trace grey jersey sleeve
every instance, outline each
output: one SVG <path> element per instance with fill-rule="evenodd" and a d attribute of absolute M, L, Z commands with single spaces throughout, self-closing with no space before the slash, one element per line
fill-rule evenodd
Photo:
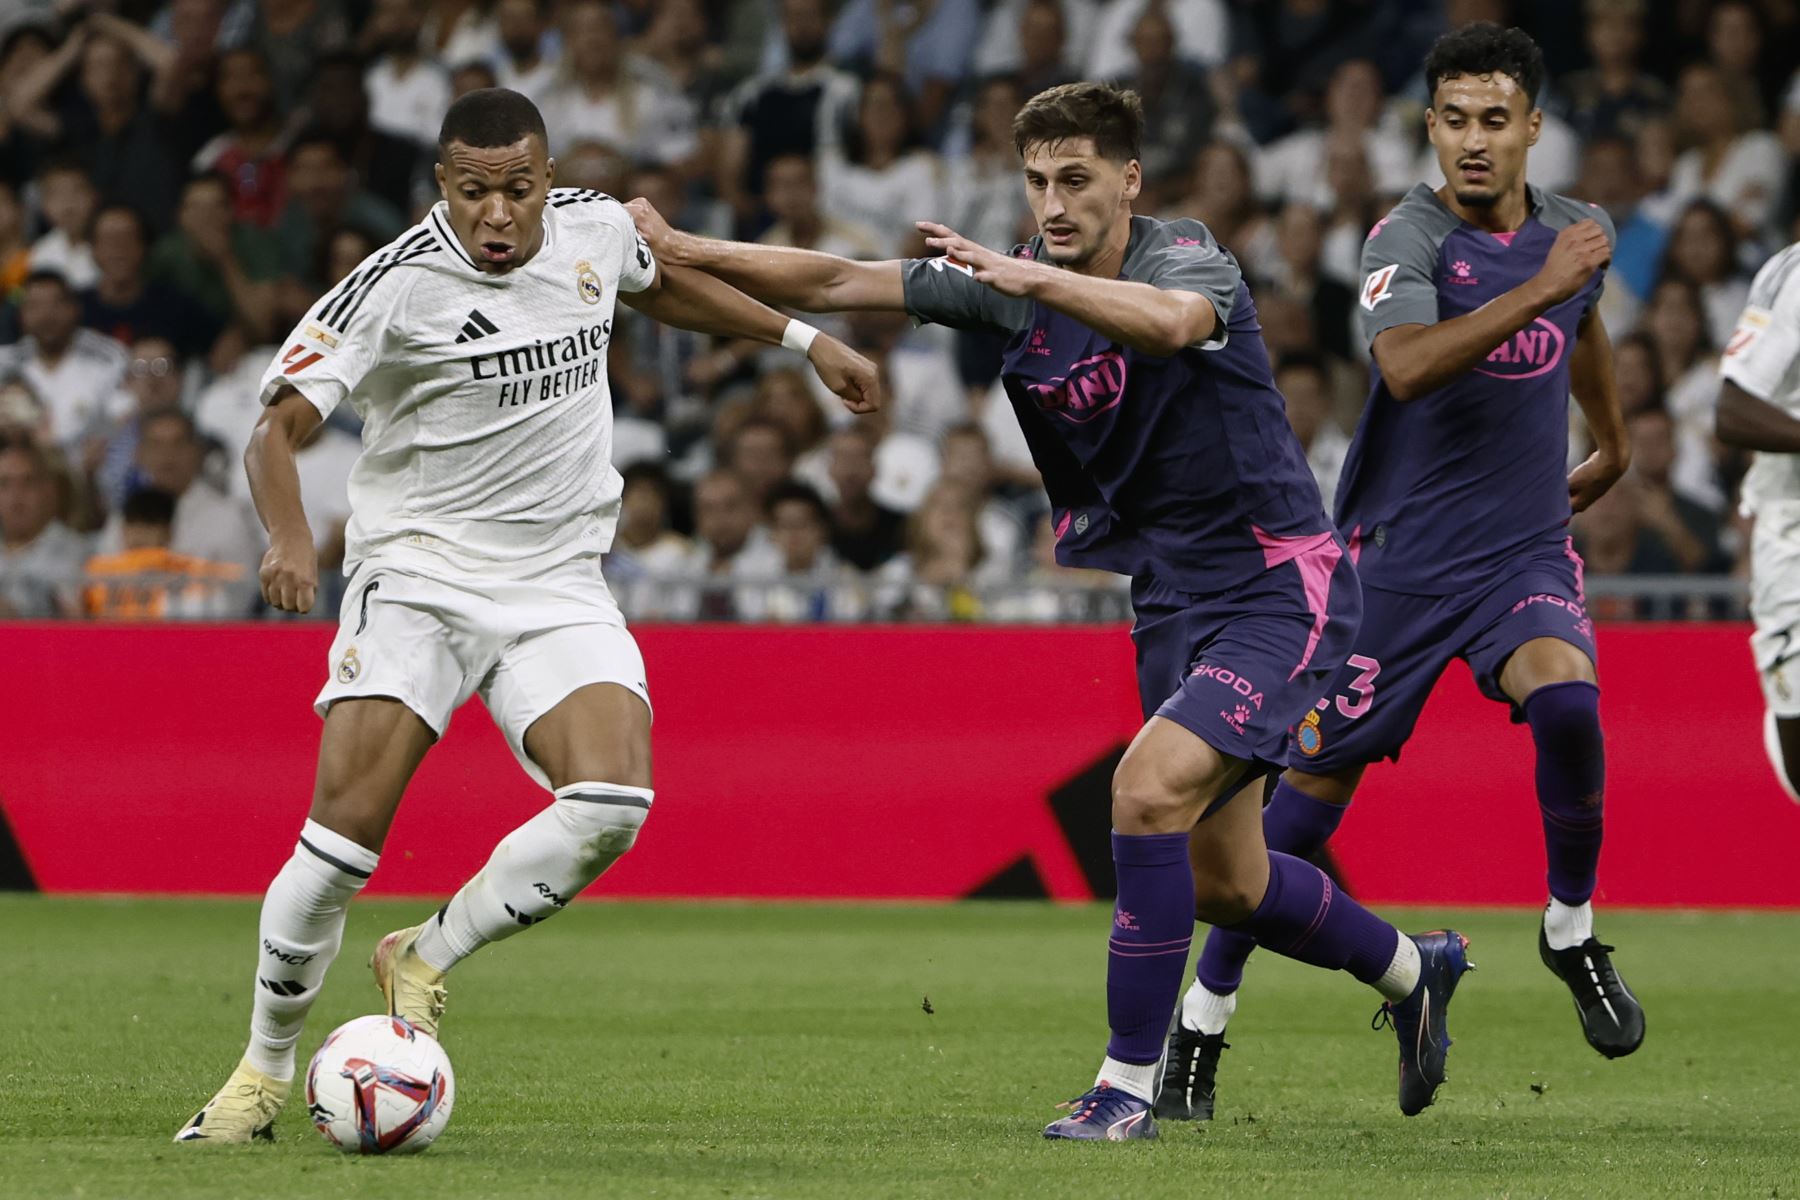
<path fill-rule="evenodd" d="M 1135 253 L 1126 271 L 1128 278 L 1167 290 L 1188 291 L 1205 297 L 1214 308 L 1217 319 L 1211 336 L 1197 344 L 1206 349 L 1218 349 L 1226 344 L 1228 326 L 1243 280 L 1241 269 L 1230 253 L 1220 246 L 1201 221 L 1185 218 L 1163 223 L 1146 233 L 1141 250 Z"/>
<path fill-rule="evenodd" d="M 1539 216 L 1546 225 L 1559 233 L 1563 229 L 1590 219 L 1596 221 L 1601 227 L 1611 248 L 1616 251 L 1618 241 L 1615 223 L 1605 209 L 1597 205 L 1563 195 L 1545 194 Z M 1598 304 L 1604 290 L 1607 268 L 1601 268 L 1599 284 L 1589 299 L 1586 311 L 1591 313 Z"/>
<path fill-rule="evenodd" d="M 1418 207 L 1405 201 L 1377 224 L 1364 245 L 1361 257 L 1362 285 L 1360 289 L 1358 315 L 1365 343 L 1371 344 L 1382 331 L 1402 325 L 1434 325 L 1439 319 L 1439 297 L 1434 276 L 1441 242 Z"/>
<path fill-rule="evenodd" d="M 1015 333 L 1030 323 L 1032 304 L 1021 298 L 1003 296 L 975 280 L 971 269 L 940 257 L 907 260 L 901 268 L 906 312 L 920 323 L 934 323 L 962 329 L 990 328 Z"/>

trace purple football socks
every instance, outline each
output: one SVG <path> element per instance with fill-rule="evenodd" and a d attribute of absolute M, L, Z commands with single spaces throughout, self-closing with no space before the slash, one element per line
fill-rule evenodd
<path fill-rule="evenodd" d="M 1263 827 L 1266 846 L 1272 851 L 1303 858 L 1326 846 L 1345 814 L 1347 807 L 1318 800 L 1280 780 L 1268 804 L 1263 808 Z M 1218 996 L 1233 993 L 1241 984 L 1244 965 L 1256 944 L 1254 939 L 1236 930 L 1214 927 L 1207 937 L 1195 971 L 1203 986 Z"/>
<path fill-rule="evenodd" d="M 1124 1064 L 1153 1064 L 1161 1057 L 1170 1019 L 1181 988 L 1195 921 L 1195 890 L 1186 833 L 1129 835 L 1113 832 L 1112 842 L 1117 878 L 1117 901 L 1109 945 L 1107 981 L 1108 1020 L 1112 1033 L 1106 1054 Z"/>
<path fill-rule="evenodd" d="M 1536 784 L 1545 840 L 1549 891 L 1556 900 L 1573 907 L 1587 902 L 1594 892 L 1603 834 L 1604 741 L 1598 713 L 1599 689 L 1586 681 L 1572 681 L 1544 686 L 1529 694 L 1522 707 L 1537 749 Z"/>

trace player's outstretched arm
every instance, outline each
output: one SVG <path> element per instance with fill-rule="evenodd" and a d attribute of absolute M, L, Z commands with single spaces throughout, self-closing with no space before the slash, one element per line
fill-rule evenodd
<path fill-rule="evenodd" d="M 856 310 L 906 310 L 901 261 L 860 262 L 814 251 L 717 240 L 673 229 L 649 202 L 639 197 L 626 204 L 641 235 L 661 264 L 698 269 L 721 279 L 767 303 L 813 312 L 838 312 Z"/>
<path fill-rule="evenodd" d="M 251 435 L 243 458 L 256 511 L 271 539 L 258 575 L 264 600 L 279 610 L 301 613 L 309 612 L 316 598 L 318 583 L 318 565 L 312 534 L 303 509 L 294 452 L 318 429 L 323 420 L 317 408 L 293 387 L 283 386 L 265 411 Z"/>
<path fill-rule="evenodd" d="M 1111 340 L 1150 355 L 1166 357 L 1211 338 L 1218 324 L 1218 314 L 1211 301 L 1196 292 L 1125 280 L 1099 278 L 994 251 L 936 222 L 917 222 L 930 247 L 944 251 L 951 263 L 970 270 L 975 280 L 1006 296 L 1029 298 L 1072 317 Z"/>
<path fill-rule="evenodd" d="M 802 325 L 808 338 L 803 345 L 789 342 L 786 335 L 791 319 L 705 272 L 661 262 L 655 282 L 642 292 L 620 292 L 621 301 L 661 322 L 704 333 L 750 339 L 767 344 L 802 347 L 820 380 L 844 401 L 850 412 L 871 413 L 880 407 L 878 372 L 871 362 L 836 339 Z"/>
<path fill-rule="evenodd" d="M 1631 462 L 1630 445 L 1616 386 L 1612 345 L 1599 313 L 1593 310 L 1580 326 L 1570 365 L 1571 390 L 1586 420 L 1597 449 L 1567 477 L 1572 511 L 1579 513 L 1596 501 L 1621 478 Z"/>
<path fill-rule="evenodd" d="M 1538 274 L 1467 315 L 1431 324 L 1396 325 L 1377 334 L 1370 347 L 1388 390 L 1399 401 L 1409 401 L 1439 389 L 1480 364 L 1495 349 L 1548 310 L 1574 296 L 1610 259 L 1612 247 L 1601 224 L 1589 219 L 1562 229 Z"/>

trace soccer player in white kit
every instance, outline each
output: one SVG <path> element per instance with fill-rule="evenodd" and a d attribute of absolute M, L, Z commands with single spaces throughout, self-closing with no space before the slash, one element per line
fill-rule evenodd
<path fill-rule="evenodd" d="M 1753 517 L 1751 610 L 1755 625 L 1751 644 L 1766 700 L 1764 743 L 1778 779 L 1791 798 L 1800 803 L 1800 649 L 1795 643 L 1800 637 L 1800 242 L 1781 250 L 1759 270 L 1721 361 L 1722 384 L 1716 412 L 1716 434 L 1722 443 L 1758 452 L 1742 486 L 1741 509 Z"/>
<path fill-rule="evenodd" d="M 610 462 L 612 414 L 605 361 L 616 299 L 668 324 L 804 349 L 822 381 L 859 413 L 878 404 L 875 368 L 840 344 L 697 271 L 660 269 L 620 203 L 597 192 L 555 188 L 542 117 L 527 98 L 505 89 L 481 89 L 456 100 L 441 126 L 437 178 L 443 197 L 422 222 L 370 258 L 310 310 L 263 378 L 264 415 L 244 455 L 253 493 L 272 542 L 259 572 L 265 599 L 281 610 L 307 612 L 316 597 L 317 567 L 293 456 L 336 405 L 348 401 L 364 420 L 363 451 L 351 474 L 346 566 L 350 580 L 317 709 L 324 722 L 313 802 L 294 853 L 267 891 L 261 915 L 250 1046 L 226 1085 L 175 1135 L 178 1142 L 243 1142 L 267 1137 L 291 1086 L 302 1023 L 341 941 L 347 904 L 368 878 L 408 781 L 456 707 L 478 692 L 525 770 L 554 793 L 554 802 L 500 842 L 485 866 L 433 919 L 382 938 L 371 961 L 389 1010 L 435 1035 L 444 1008 L 444 973 L 475 950 L 554 915 L 630 848 L 651 808 L 650 709 L 642 658 L 599 571 L 619 512 L 622 479 Z"/>

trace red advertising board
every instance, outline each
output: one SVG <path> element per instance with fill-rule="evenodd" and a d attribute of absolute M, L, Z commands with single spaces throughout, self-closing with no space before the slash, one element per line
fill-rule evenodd
<path fill-rule="evenodd" d="M 1139 722 L 1129 644 L 1122 628 L 681 626 L 640 628 L 656 710 L 656 810 L 638 846 L 606 879 L 607 894 L 633 897 L 950 898 L 974 894 L 1037 894 L 1076 901 L 1106 890 L 1106 780 Z M 309 799 L 319 723 L 310 711 L 332 630 L 324 625 L 163 626 L 0 625 L 0 653 L 9 686 L 0 695 L 0 806 L 34 885 L 53 892 L 258 894 L 290 850 Z M 1608 739 L 1607 839 L 1600 898 L 1611 905 L 1800 906 L 1800 810 L 1777 788 L 1760 746 L 1761 701 L 1740 626 L 1651 625 L 1602 628 L 1603 711 Z M 1460 666 L 1446 676 L 1401 764 L 1372 770 L 1333 850 L 1351 888 L 1373 902 L 1533 904 L 1543 897 L 1543 863 L 1528 733 L 1478 694 Z M 370 891 L 442 896 L 471 875 L 496 840 L 547 800 L 517 767 L 477 701 L 461 711 L 419 775 L 396 824 Z"/>

